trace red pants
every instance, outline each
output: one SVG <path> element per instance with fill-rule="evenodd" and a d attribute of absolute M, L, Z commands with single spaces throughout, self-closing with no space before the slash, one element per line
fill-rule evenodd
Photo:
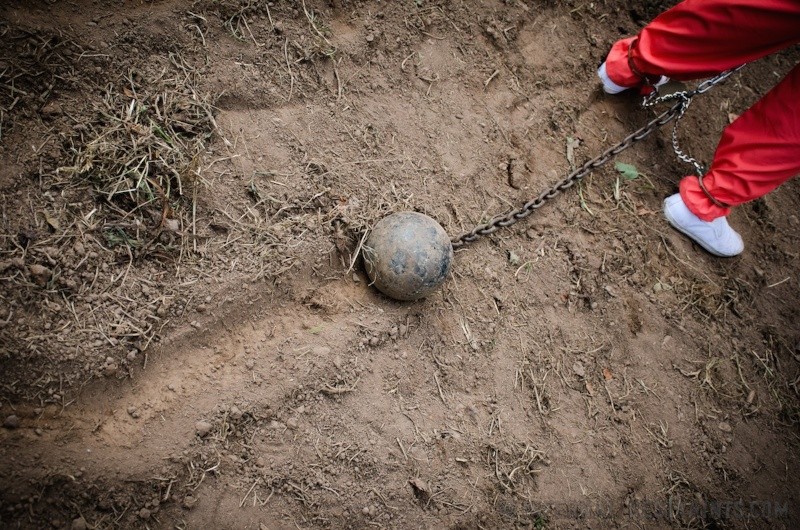
<path fill-rule="evenodd" d="M 612 81 L 622 86 L 639 86 L 647 78 L 663 75 L 679 80 L 705 78 L 800 42 L 800 0 L 687 0 L 661 14 L 635 37 L 617 41 L 606 60 L 607 72 Z M 775 87 L 724 131 L 709 172 L 703 179 L 704 192 L 696 176 L 685 177 L 680 184 L 681 195 L 689 210 L 702 219 L 708 221 L 729 214 L 730 207 L 761 197 L 800 172 L 800 64 Z"/>

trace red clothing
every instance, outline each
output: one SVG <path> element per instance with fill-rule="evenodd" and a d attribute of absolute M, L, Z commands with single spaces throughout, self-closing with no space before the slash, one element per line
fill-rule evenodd
<path fill-rule="evenodd" d="M 687 0 L 661 14 L 635 37 L 617 41 L 605 62 L 609 78 L 620 86 L 639 86 L 647 78 L 665 75 L 673 79 L 686 80 L 708 77 L 800 42 L 800 0 Z M 702 179 L 708 195 L 702 189 L 696 176 L 687 177 L 680 182 L 680 193 L 688 208 L 701 219 L 709 221 L 729 213 L 729 208 L 762 196 L 800 172 L 800 66 L 793 69 L 778 85 L 725 130 L 718 146 L 709 173 Z"/>

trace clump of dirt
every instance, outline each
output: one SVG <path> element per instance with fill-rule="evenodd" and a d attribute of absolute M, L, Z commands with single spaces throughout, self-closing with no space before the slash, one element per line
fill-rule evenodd
<path fill-rule="evenodd" d="M 575 167 L 653 117 L 634 97 L 607 98 L 596 87 L 593 71 L 615 38 L 634 32 L 669 3 L 640 1 L 620 10 L 609 2 L 171 1 L 124 6 L 82 1 L 36 5 L 11 1 L 0 7 L 0 353 L 3 365 L 0 442 L 7 457 L 0 469 L 0 519 L 7 527 L 104 528 L 148 527 L 357 528 L 366 527 L 551 528 L 583 521 L 590 526 L 794 527 L 797 513 L 798 322 L 797 181 L 735 212 L 731 219 L 747 240 L 747 254 L 729 261 L 710 258 L 665 225 L 659 206 L 686 170 L 671 154 L 669 131 L 657 132 L 524 221 L 458 251 L 450 281 L 426 300 L 408 304 L 388 300 L 371 288 L 359 259 L 360 242 L 371 226 L 388 213 L 412 209 L 436 218 L 453 237 L 531 199 Z M 794 49 L 759 62 L 694 102 L 680 134 L 697 158 L 709 158 L 721 129 L 798 61 Z"/>

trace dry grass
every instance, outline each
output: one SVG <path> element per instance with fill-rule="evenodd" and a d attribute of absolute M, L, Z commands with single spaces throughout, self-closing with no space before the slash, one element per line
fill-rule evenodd
<path fill-rule="evenodd" d="M 171 61 L 175 67 L 172 78 L 161 78 L 137 84 L 132 74 L 127 77 L 126 84 L 120 87 L 110 85 L 106 88 L 103 100 L 96 106 L 97 120 L 88 125 L 88 130 L 81 138 L 89 139 L 72 145 L 73 162 L 56 170 L 59 179 L 87 179 L 101 196 L 124 218 L 139 218 L 156 230 L 183 230 L 189 220 L 179 218 L 192 210 L 182 199 L 193 200 L 201 179 L 199 171 L 201 157 L 215 130 L 210 97 L 199 94 L 195 88 L 196 75 L 180 56 L 172 55 Z"/>
<path fill-rule="evenodd" d="M 54 149 L 50 155 L 34 151 L 31 164 L 38 164 L 39 186 L 29 187 L 25 196 L 4 196 L 0 229 L 1 304 L 9 310 L 0 312 L 0 340 L 18 354 L 8 373 L 32 373 L 27 381 L 2 385 L 5 395 L 25 394 L 41 403 L 55 403 L 65 407 L 72 401 L 64 395 L 76 383 L 84 384 L 96 375 L 122 376 L 137 353 L 144 352 L 173 316 L 182 316 L 186 309 L 169 310 L 171 302 L 187 297 L 186 289 L 169 285 L 154 289 L 168 271 L 163 269 L 142 274 L 133 267 L 135 258 L 149 254 L 164 263 L 185 262 L 174 283 L 193 283 L 196 260 L 184 260 L 189 241 L 196 248 L 195 201 L 202 186 L 202 159 L 216 129 L 210 98 L 197 90 L 199 74 L 179 55 L 172 55 L 158 75 L 133 74 L 131 67 L 110 68 L 108 72 L 129 72 L 103 88 L 100 101 L 86 96 L 75 105 L 67 105 L 69 90 L 77 87 L 87 96 L 101 91 L 94 75 L 96 58 L 66 36 L 32 32 L 0 25 L 0 33 L 7 38 L 0 51 L 0 138 L 30 122 L 30 116 L 54 105 L 59 109 L 48 116 L 52 123 L 69 122 L 69 133 L 62 135 L 66 152 L 58 153 L 58 138 L 48 133 L 46 140 Z M 33 273 L 37 267 L 44 271 L 40 282 Z M 69 159 L 68 166 L 53 167 Z"/>
<path fill-rule="evenodd" d="M 92 53 L 65 35 L 36 32 L 0 25 L 0 33 L 6 38 L 0 54 L 0 128 L 0 138 L 42 112 L 55 129 L 69 122 L 69 132 L 58 135 L 43 131 L 54 150 L 50 156 L 35 149 L 30 164 L 38 164 L 39 184 L 28 189 L 27 197 L 7 197 L 0 232 L 4 279 L 0 300 L 9 308 L 0 331 L 6 343 L 26 354 L 15 359 L 18 364 L 43 359 L 72 364 L 72 370 L 49 370 L 45 363 L 36 362 L 37 379 L 26 383 L 30 388 L 5 388 L 9 395 L 29 389 L 41 403 L 52 402 L 68 405 L 63 390 L 75 382 L 74 374 L 84 372 L 83 381 L 99 372 L 108 375 L 123 374 L 131 348 L 143 352 L 168 322 L 166 308 L 179 293 L 168 287 L 151 292 L 152 278 L 141 278 L 132 267 L 135 257 L 152 253 L 169 261 L 180 261 L 195 232 L 195 201 L 201 182 L 201 159 L 216 129 L 210 98 L 197 90 L 199 74 L 179 55 L 172 55 L 157 75 L 134 73 L 132 67 L 117 64 L 103 70 L 112 76 L 121 71 L 128 73 L 101 87 L 95 68 L 112 60 L 109 56 Z M 88 96 L 102 92 L 102 99 L 71 99 L 72 88 Z M 87 347 L 106 350 L 102 359 L 89 356 Z M 57 135 L 68 147 L 59 154 Z M 37 267 L 44 271 L 40 282 L 33 273 Z M 53 167 L 67 159 L 68 165 Z M 90 200 L 93 191 L 100 200 Z M 165 230 L 170 236 L 158 238 Z"/>
<path fill-rule="evenodd" d="M 486 447 L 485 465 L 494 471 L 494 477 L 502 490 L 512 492 L 524 498 L 530 498 L 531 486 L 527 481 L 535 481 L 535 476 L 540 472 L 546 461 L 546 453 L 527 442 L 511 442 L 498 446 L 491 444 Z"/>

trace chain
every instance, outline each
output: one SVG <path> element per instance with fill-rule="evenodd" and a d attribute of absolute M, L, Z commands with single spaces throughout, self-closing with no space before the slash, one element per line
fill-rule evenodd
<path fill-rule="evenodd" d="M 659 95 L 657 90 L 647 96 L 643 102 L 642 107 L 649 108 L 664 103 L 677 100 L 681 104 L 681 108 L 675 120 L 671 136 L 672 146 L 677 158 L 683 162 L 693 166 L 697 175 L 704 175 L 707 171 L 705 167 L 696 159 L 681 149 L 678 138 L 678 130 L 681 119 L 683 118 L 691 103 L 694 96 L 704 93 L 717 84 L 723 81 L 744 67 L 744 64 L 738 67 L 724 72 L 715 78 L 706 81 L 700 84 L 695 90 L 690 92 L 684 91 L 680 91 L 664 95 Z"/>
<path fill-rule="evenodd" d="M 686 96 L 681 92 L 677 92 L 677 98 L 680 105 L 680 109 L 674 121 L 671 137 L 672 145 L 674 152 L 679 160 L 693 166 L 695 171 L 699 175 L 704 175 L 706 171 L 705 167 L 696 159 L 681 149 L 678 138 L 678 132 L 679 124 L 691 104 L 692 99 Z M 646 99 L 643 103 L 643 107 L 647 108 L 668 100 L 664 98 L 673 97 L 676 94 L 669 94 L 669 95 L 656 98 L 650 100 Z"/>
<path fill-rule="evenodd" d="M 656 91 L 644 99 L 643 106 L 648 108 L 665 102 L 676 101 L 672 106 L 642 127 L 596 157 L 586 162 L 563 179 L 520 207 L 495 218 L 452 240 L 453 249 L 457 249 L 495 232 L 502 228 L 508 227 L 527 217 L 540 208 L 548 201 L 578 183 L 593 170 L 602 166 L 630 147 L 646 138 L 652 133 L 673 120 L 676 120 L 672 135 L 673 148 L 680 160 L 692 164 L 701 176 L 705 171 L 701 164 L 680 149 L 677 138 L 677 126 L 695 96 L 702 94 L 724 81 L 744 66 L 740 66 L 734 69 L 726 71 L 700 84 L 693 90 L 677 92 L 660 96 Z"/>

